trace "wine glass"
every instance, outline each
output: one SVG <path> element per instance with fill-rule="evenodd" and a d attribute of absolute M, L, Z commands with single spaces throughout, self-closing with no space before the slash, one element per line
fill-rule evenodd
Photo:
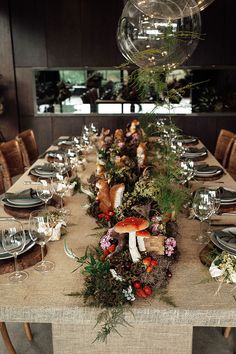
<path fill-rule="evenodd" d="M 208 186 L 208 190 L 210 194 L 214 201 L 214 214 L 217 214 L 219 210 L 221 202 L 220 194 L 220 190 L 219 187 L 210 186 L 209 188 Z"/>
<path fill-rule="evenodd" d="M 214 204 L 214 209 L 212 215 L 214 215 L 218 213 L 220 206 L 221 202 L 220 195 L 220 189 L 217 187 L 209 186 L 211 187 L 208 187 L 209 194 L 210 194 L 213 200 Z M 211 219 L 209 219 L 209 228 L 208 232 L 211 233 Z"/>
<path fill-rule="evenodd" d="M 51 180 L 47 181 L 45 180 L 39 180 L 39 184 L 37 186 L 36 191 L 38 198 L 42 200 L 45 204 L 45 209 L 46 211 L 48 201 L 53 197 L 53 189 Z"/>
<path fill-rule="evenodd" d="M 66 221 L 68 215 L 70 215 L 70 210 L 67 209 L 63 207 L 63 198 L 68 190 L 70 185 L 69 177 L 68 174 L 64 175 L 58 173 L 57 172 L 56 177 L 53 182 L 55 194 L 59 196 L 61 201 L 60 212 L 63 221 Z"/>
<path fill-rule="evenodd" d="M 26 236 L 21 223 L 16 220 L 13 219 L 9 220 L 5 220 L 1 222 L 1 227 L 2 245 L 4 250 L 14 256 L 14 260 L 15 270 L 9 277 L 10 282 L 15 283 L 21 282 L 27 278 L 28 278 L 28 273 L 24 271 L 19 271 L 18 268 L 17 257 L 23 250 L 25 246 L 26 242 Z"/>
<path fill-rule="evenodd" d="M 207 220 L 214 212 L 215 204 L 214 206 L 214 201 L 210 194 L 208 190 L 204 188 L 203 188 L 196 191 L 193 199 L 192 206 L 193 211 L 195 215 L 200 221 L 200 230 L 198 235 L 196 239 L 200 244 L 204 244 L 207 240 L 206 235 L 203 231 L 203 222 Z"/>
<path fill-rule="evenodd" d="M 49 241 L 53 234 L 53 230 L 54 222 L 52 218 L 49 213 L 45 212 L 45 210 L 35 210 L 37 211 L 33 211 L 30 215 L 29 222 L 29 232 L 30 236 L 33 241 L 41 246 L 41 252 L 42 260 L 33 268 L 36 270 L 43 273 L 53 270 L 55 265 L 54 262 L 49 261 L 44 259 L 44 250 L 43 252 L 44 247 L 48 241 Z"/>
<path fill-rule="evenodd" d="M 52 163 L 55 169 L 55 171 L 62 174 L 65 170 L 65 168 L 67 164 L 67 157 L 66 153 L 62 152 L 55 154 L 55 159 L 53 163 Z"/>

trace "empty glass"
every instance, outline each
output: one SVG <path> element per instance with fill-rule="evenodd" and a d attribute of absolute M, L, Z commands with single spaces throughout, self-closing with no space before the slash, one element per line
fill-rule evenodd
<path fill-rule="evenodd" d="M 196 191 L 193 199 L 192 206 L 193 211 L 195 215 L 200 221 L 200 228 L 199 233 L 196 239 L 201 244 L 206 243 L 204 242 L 208 241 L 207 235 L 203 230 L 203 222 L 205 221 L 214 213 L 215 207 L 214 201 L 209 192 L 209 190 L 203 188 Z"/>
<path fill-rule="evenodd" d="M 10 282 L 15 283 L 21 282 L 27 278 L 28 278 L 28 273 L 24 271 L 19 271 L 18 268 L 17 257 L 23 250 L 25 246 L 26 242 L 26 236 L 21 223 L 19 221 L 12 219 L 6 220 L 1 221 L 1 227 L 2 245 L 4 250 L 12 255 L 13 255 L 15 264 L 15 271 L 9 277 Z"/>
<path fill-rule="evenodd" d="M 54 220 L 51 218 L 49 213 L 45 212 L 45 210 L 36 210 L 38 211 L 34 211 L 30 214 L 29 223 L 29 230 L 30 236 L 33 241 L 41 246 L 41 249 L 42 261 L 37 264 L 34 268 L 36 270 L 43 273 L 53 270 L 55 265 L 54 262 L 49 261 L 44 259 L 44 252 L 43 250 L 45 245 L 50 239 L 52 237 L 54 224 Z"/>
<path fill-rule="evenodd" d="M 53 187 L 50 179 L 49 181 L 43 180 L 39 180 L 40 183 L 37 186 L 36 191 L 37 195 L 45 204 L 45 209 L 46 209 L 48 201 L 53 197 Z"/>

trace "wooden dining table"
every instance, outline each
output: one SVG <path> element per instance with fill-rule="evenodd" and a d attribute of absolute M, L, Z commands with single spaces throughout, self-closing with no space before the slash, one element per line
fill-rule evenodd
<path fill-rule="evenodd" d="M 72 272 L 78 266 L 73 259 L 68 258 L 64 251 L 64 239 L 48 243 L 46 259 L 55 261 L 55 269 L 47 274 L 40 274 L 32 268 L 26 269 L 29 275 L 28 279 L 19 284 L 9 284 L 8 275 L 0 275 L 0 320 L 7 322 L 52 323 L 53 350 L 55 354 L 119 353 L 172 354 L 192 354 L 192 348 L 193 326 L 211 326 L 215 327 L 236 326 L 236 306 L 234 285 L 224 284 L 216 296 L 219 283 L 212 281 L 205 281 L 210 279 L 209 270 L 200 262 L 199 253 L 202 246 L 194 239 L 199 229 L 199 221 L 192 219 L 188 219 L 186 215 L 180 214 L 178 218 L 179 233 L 177 243 L 180 256 L 172 270 L 173 275 L 169 282 L 167 294 L 172 300 L 175 306 L 160 300 L 159 296 L 153 296 L 148 302 L 144 300 L 136 300 L 132 307 L 132 313 L 127 312 L 127 320 L 132 326 L 118 328 L 121 336 L 114 334 L 109 337 L 107 343 L 93 342 L 98 328 L 94 328 L 97 316 L 100 310 L 86 305 L 81 297 L 69 296 L 69 294 L 80 291 L 83 287 L 83 276 L 79 270 Z M 99 239 L 95 234 L 96 220 L 86 214 L 87 195 L 77 193 L 73 196 L 65 198 L 66 207 L 70 208 L 72 214 L 66 237 L 68 246 L 79 256 L 83 255 L 88 245 L 97 245 Z M 203 182 L 191 181 L 191 188 L 195 189 L 202 186 L 223 186 L 236 189 L 236 183 L 226 172 L 219 180 Z M 84 184 L 95 168 L 95 155 L 92 151 L 87 157 L 88 162 L 85 170 L 79 174 Z M 19 192 L 26 188 L 24 182 L 32 180 L 26 171 L 15 184 L 10 188 L 9 192 Z M 218 224 L 236 224 L 236 216 L 222 216 L 214 216 Z M 205 161 L 210 164 L 219 165 L 213 156 L 209 153 Z M 44 159 L 39 159 L 34 165 L 46 163 Z M 2 206 L 0 210 L 0 216 L 7 216 Z M 28 220 L 23 220 L 24 225 Z"/>

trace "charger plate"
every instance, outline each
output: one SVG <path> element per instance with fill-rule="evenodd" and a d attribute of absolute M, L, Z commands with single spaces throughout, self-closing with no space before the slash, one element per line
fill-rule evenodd
<path fill-rule="evenodd" d="M 28 268 L 35 265 L 36 264 L 42 260 L 41 255 L 41 248 L 39 245 L 35 244 L 33 247 L 23 254 L 22 254 L 17 257 L 18 263 L 18 269 L 21 270 Z M 10 273 L 14 271 L 14 259 L 10 259 L 0 260 L 0 274 Z M 46 255 L 47 251 L 47 249 L 45 245 L 44 247 L 44 255 Z"/>

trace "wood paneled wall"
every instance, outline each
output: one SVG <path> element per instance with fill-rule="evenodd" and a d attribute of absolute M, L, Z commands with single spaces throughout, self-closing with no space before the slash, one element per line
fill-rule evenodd
<path fill-rule="evenodd" d="M 6 111 L 4 116 L 0 116 L 2 131 L 8 138 L 14 135 L 18 129 L 23 130 L 30 127 L 34 129 L 42 150 L 48 146 L 54 138 L 60 135 L 79 134 L 84 123 L 95 119 L 99 127 L 106 126 L 114 129 L 121 125 L 125 125 L 130 118 L 113 116 L 109 117 L 68 116 L 64 117 L 59 116 L 35 117 L 33 103 L 33 83 L 32 68 L 61 68 L 65 67 L 70 68 L 87 66 L 98 67 L 112 67 L 125 61 L 119 52 L 116 43 L 116 34 L 117 24 L 123 8 L 123 0 L 26 0 L 0 0 L 0 71 L 4 76 L 3 83 L 6 87 Z M 220 65 L 236 65 L 236 47 L 232 41 L 236 36 L 236 26 L 234 26 L 234 15 L 236 11 L 236 0 L 216 0 L 202 14 L 202 25 L 205 38 L 199 45 L 187 64 L 199 66 Z M 209 116 L 202 117 L 190 116 L 175 117 L 178 125 L 187 133 L 200 136 L 210 149 L 213 150 L 218 132 L 221 127 L 228 128 L 236 132 L 235 117 Z"/>

